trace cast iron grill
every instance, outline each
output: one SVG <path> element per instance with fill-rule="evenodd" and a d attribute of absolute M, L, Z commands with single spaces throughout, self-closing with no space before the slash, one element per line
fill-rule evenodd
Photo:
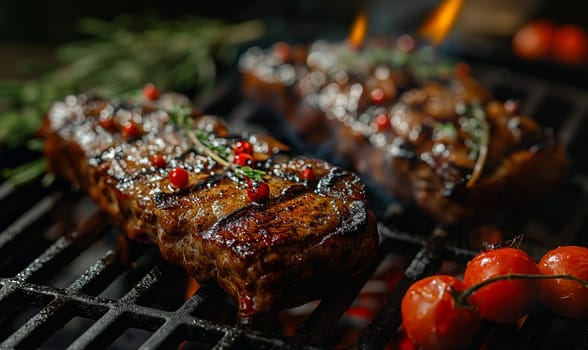
<path fill-rule="evenodd" d="M 188 278 L 183 270 L 162 260 L 155 248 L 126 240 L 122 235 L 85 196 L 71 192 L 60 183 L 47 188 L 35 183 L 17 188 L 6 182 L 0 186 L 0 203 L 4 217 L 0 221 L 0 348 L 98 348 L 267 349 L 331 347 L 383 348 L 393 338 L 400 323 L 399 302 L 404 291 L 413 280 L 441 269 L 459 273 L 474 253 L 459 245 L 439 243 L 428 237 L 430 231 L 409 231 L 387 224 L 395 220 L 383 215 L 379 228 L 382 239 L 381 249 L 367 270 L 350 283 L 332 290 L 318 302 L 241 325 L 235 317 L 236 306 L 214 283 L 203 286 L 186 299 Z M 556 244 L 588 244 L 588 162 L 582 156 L 588 142 L 588 92 L 515 74 L 510 71 L 488 66 L 476 68 L 476 75 L 502 99 L 516 97 L 523 101 L 523 113 L 535 116 L 543 124 L 552 128 L 564 143 L 573 161 L 572 171 L 566 182 L 543 201 L 535 203 L 522 217 L 516 228 L 527 235 L 525 248 L 536 258 Z M 520 329 L 486 323 L 474 348 L 486 341 L 488 348 L 523 349 L 588 349 L 588 323 L 563 320 L 537 305 Z M 271 124 L 281 126 L 267 130 L 303 150 L 329 158 L 329 145 L 310 150 L 281 124 L 268 123 L 267 112 L 226 92 L 235 88 L 234 79 L 227 79 L 210 101 L 200 101 L 200 105 L 223 113 L 237 129 L 244 124 L 265 129 Z M 375 287 L 382 287 L 381 269 L 391 261 L 395 275 L 391 289 L 378 289 L 379 299 L 370 299 L 372 312 L 358 316 L 351 313 Z M 388 198 L 374 198 L 375 206 L 389 208 Z"/>

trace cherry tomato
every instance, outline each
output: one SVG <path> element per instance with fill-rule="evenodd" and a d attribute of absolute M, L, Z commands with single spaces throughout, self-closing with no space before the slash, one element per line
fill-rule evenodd
<path fill-rule="evenodd" d="M 538 280 L 501 280 L 486 286 L 475 292 L 469 301 L 478 306 L 482 318 L 497 322 L 513 322 L 526 315 L 538 298 L 539 284 Z M 519 249 L 511 248 L 499 248 L 481 253 L 468 262 L 464 275 L 464 285 L 468 288 L 479 283 L 500 275 L 513 274 L 540 274 L 537 265 L 527 253 Z"/>
<path fill-rule="evenodd" d="M 168 177 L 170 181 L 175 187 L 180 188 L 184 188 L 188 186 L 189 182 L 189 174 L 185 169 L 178 167 L 174 169 L 173 169 L 169 172 Z"/>
<path fill-rule="evenodd" d="M 248 180 L 247 194 L 250 199 L 255 202 L 263 202 L 269 198 L 269 185 L 263 181 L 259 182 Z"/>
<path fill-rule="evenodd" d="M 253 147 L 250 142 L 249 142 L 245 140 L 240 140 L 235 143 L 233 147 L 233 150 L 235 154 L 244 153 L 248 154 L 253 155 Z"/>
<path fill-rule="evenodd" d="M 454 298 L 454 291 L 462 291 L 464 287 L 461 281 L 452 276 L 444 275 L 437 275 L 425 278 L 412 284 L 403 297 L 401 304 L 401 311 L 403 326 L 406 333 L 414 342 L 425 349 L 457 349 L 467 347 L 474 339 L 479 329 L 481 322 L 477 308 L 457 305 Z"/>
<path fill-rule="evenodd" d="M 551 22 L 538 20 L 528 23 L 517 32 L 513 38 L 512 45 L 514 53 L 519 57 L 525 59 L 537 59 L 546 58 L 550 52 L 554 33 L 555 27 Z"/>
<path fill-rule="evenodd" d="M 160 91 L 159 90 L 154 84 L 148 83 L 143 88 L 143 96 L 146 100 L 150 100 L 153 101 L 158 99 L 160 95 Z"/>
<path fill-rule="evenodd" d="M 542 286 L 540 299 L 546 306 L 558 314 L 566 317 L 579 319 L 584 318 L 588 318 L 588 288 L 575 281 L 560 279 L 541 280 Z M 540 273 L 545 275 L 562 274 L 571 275 L 584 280 L 588 280 L 588 248 L 577 246 L 562 246 L 546 253 L 539 261 L 538 266 Z"/>
<path fill-rule="evenodd" d="M 553 43 L 553 50 L 552 51 L 554 59 L 564 64 L 577 65 L 584 63 L 588 60 L 588 34 L 581 27 L 574 25 L 564 25 L 555 29 Z"/>

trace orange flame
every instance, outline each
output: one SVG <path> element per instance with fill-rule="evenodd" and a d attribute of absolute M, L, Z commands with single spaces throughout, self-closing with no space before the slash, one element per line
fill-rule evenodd
<path fill-rule="evenodd" d="M 424 22 L 419 29 L 419 34 L 424 37 L 430 40 L 432 44 L 436 46 L 440 44 L 447 35 L 455 21 L 463 5 L 463 0 L 445 0 L 441 3 L 440 3 L 430 16 Z"/>
<path fill-rule="evenodd" d="M 365 12 L 361 10 L 355 20 L 352 26 L 348 39 L 350 46 L 355 49 L 359 48 L 363 42 L 367 32 L 367 16 Z"/>
<path fill-rule="evenodd" d="M 193 278 L 192 277 L 188 277 L 185 295 L 185 300 L 187 300 L 191 298 L 200 288 L 200 286 L 197 281 Z"/>

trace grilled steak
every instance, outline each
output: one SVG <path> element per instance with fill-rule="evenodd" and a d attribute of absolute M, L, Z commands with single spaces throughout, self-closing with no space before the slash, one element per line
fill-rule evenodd
<path fill-rule="evenodd" d="M 42 133 L 47 141 L 45 151 L 50 171 L 67 179 L 90 195 L 131 238 L 157 244 L 164 258 L 183 267 L 200 282 L 214 279 L 237 301 L 240 315 L 244 317 L 298 304 L 318 297 L 325 288 L 332 288 L 332 284 L 349 278 L 363 269 L 377 249 L 378 241 L 373 215 L 368 209 L 362 183 L 355 174 L 316 159 L 296 158 L 277 159 L 283 146 L 269 137 L 250 135 L 249 140 L 253 147 L 256 168 L 267 173 L 263 176 L 269 187 L 269 198 L 253 201 L 248 194 L 252 180 L 237 173 L 234 167 L 223 166 L 188 141 L 184 130 L 170 120 L 171 110 L 187 102 L 177 95 L 165 95 L 155 101 L 147 101 L 136 104 L 79 95 L 54 104 L 47 115 Z M 226 126 L 217 118 L 199 115 L 193 108 L 189 117 L 198 131 L 205 133 L 218 150 L 230 150 L 237 140 L 230 137 Z M 188 175 L 187 183 L 181 186 L 168 175 L 175 168 L 185 169 Z"/>
<path fill-rule="evenodd" d="M 426 49 L 408 53 L 385 44 L 373 42 L 358 51 L 345 46 L 318 42 L 308 48 L 288 47 L 281 43 L 268 50 L 252 48 L 241 57 L 243 94 L 280 112 L 306 141 L 319 143 L 335 139 L 335 153 L 350 163 L 356 171 L 405 202 L 415 203 L 437 222 L 449 224 L 478 223 L 491 219 L 502 209 L 529 202 L 555 185 L 565 172 L 567 163 L 563 148 L 551 134 L 530 118 L 518 114 L 512 103 L 503 103 L 496 100 L 468 73 L 463 64 L 452 65 L 437 59 Z"/>

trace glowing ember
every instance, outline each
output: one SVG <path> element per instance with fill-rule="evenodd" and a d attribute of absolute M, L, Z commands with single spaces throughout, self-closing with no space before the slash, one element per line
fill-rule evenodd
<path fill-rule="evenodd" d="M 448 33 L 455 21 L 463 5 L 463 0 L 444 0 L 420 27 L 419 32 L 420 35 L 430 40 L 433 45 L 439 45 Z"/>
<path fill-rule="evenodd" d="M 359 48 L 363 42 L 367 31 L 367 16 L 364 10 L 360 11 L 353 24 L 349 36 L 348 40 L 351 47 L 355 49 Z"/>

